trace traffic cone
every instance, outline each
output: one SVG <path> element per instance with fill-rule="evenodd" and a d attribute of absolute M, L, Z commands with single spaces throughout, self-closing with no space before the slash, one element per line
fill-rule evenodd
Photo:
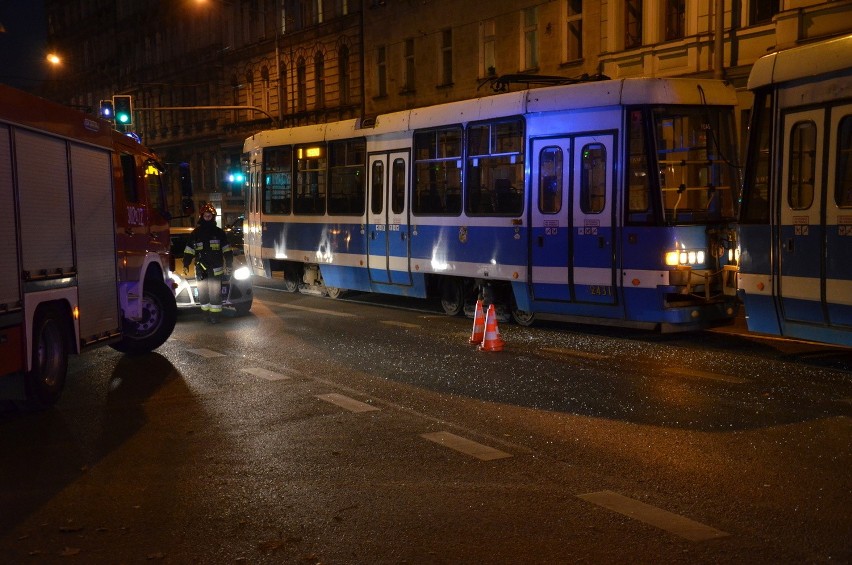
<path fill-rule="evenodd" d="M 493 304 L 490 304 L 485 318 L 486 322 L 485 325 L 486 327 L 484 337 L 479 349 L 485 351 L 503 351 L 504 342 L 500 335 L 497 322 L 496 311 Z"/>
<path fill-rule="evenodd" d="M 477 300 L 475 310 L 472 333 L 468 343 L 475 344 L 481 344 L 484 338 L 485 328 L 485 318 L 482 305 L 482 300 Z"/>

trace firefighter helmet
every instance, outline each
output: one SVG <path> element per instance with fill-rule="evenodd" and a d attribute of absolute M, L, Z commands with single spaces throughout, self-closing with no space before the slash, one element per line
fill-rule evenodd
<path fill-rule="evenodd" d="M 207 213 L 211 213 L 214 219 L 217 215 L 217 212 L 215 207 L 212 203 L 207 203 L 202 207 L 200 211 L 200 215 L 203 217 L 203 215 Z"/>

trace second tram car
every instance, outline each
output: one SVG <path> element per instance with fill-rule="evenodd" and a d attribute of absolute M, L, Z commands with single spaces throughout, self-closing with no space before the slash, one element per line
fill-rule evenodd
<path fill-rule="evenodd" d="M 440 297 L 447 314 L 469 313 L 478 295 L 497 304 L 499 312 L 525 325 L 540 317 L 673 330 L 698 328 L 731 320 L 736 312 L 734 249 L 738 190 L 733 110 L 737 100 L 733 88 L 721 81 L 637 78 L 599 81 L 532 89 L 381 115 L 370 122 L 355 120 L 265 131 L 246 139 L 243 158 L 247 174 L 245 252 L 256 276 L 282 272 L 289 289 L 338 295 L 343 289 L 422 297 Z"/>
<path fill-rule="evenodd" d="M 847 36 L 773 53 L 762 58 L 753 65 L 747 86 L 755 95 L 748 149 L 740 225 L 741 261 L 738 286 L 745 308 L 749 330 L 842 345 L 852 346 L 852 34 Z"/>

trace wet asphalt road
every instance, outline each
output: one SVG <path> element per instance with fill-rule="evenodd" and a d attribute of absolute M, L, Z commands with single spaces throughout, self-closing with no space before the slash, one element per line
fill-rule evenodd
<path fill-rule="evenodd" d="M 127 358 L 105 347 L 74 358 L 65 395 L 55 410 L 34 414 L 0 400 L 0 553 L 8 563 L 705 563 L 850 562 L 852 550 L 852 351 L 712 331 L 688 335 L 662 335 L 632 330 L 547 324 L 531 328 L 500 324 L 507 344 L 503 352 L 480 352 L 468 344 L 471 320 L 444 317 L 413 301 L 413 310 L 258 289 L 253 314 L 209 327 L 198 312 L 183 312 L 172 339 L 154 354 Z"/>

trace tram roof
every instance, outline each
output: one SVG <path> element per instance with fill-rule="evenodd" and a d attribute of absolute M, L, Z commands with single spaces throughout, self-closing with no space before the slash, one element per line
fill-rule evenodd
<path fill-rule="evenodd" d="M 852 68 L 852 33 L 842 37 L 783 50 L 761 57 L 753 66 L 749 76 L 747 87 L 751 90 L 764 86 L 817 76 Z"/>
<path fill-rule="evenodd" d="M 637 104 L 684 104 L 737 105 L 735 90 L 725 82 L 716 80 L 677 78 L 626 78 L 538 88 L 377 115 L 374 127 L 359 127 L 359 120 L 354 119 L 313 125 L 262 131 L 248 139 L 260 144 L 281 145 L 327 141 L 363 136 L 381 136 L 427 128 L 536 113 Z"/>

